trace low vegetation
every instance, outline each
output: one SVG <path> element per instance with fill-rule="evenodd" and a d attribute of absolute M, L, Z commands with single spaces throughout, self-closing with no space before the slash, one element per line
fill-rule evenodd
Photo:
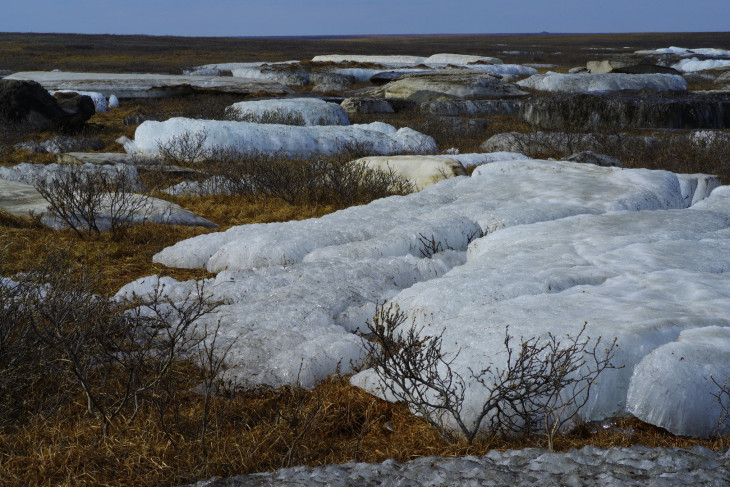
<path fill-rule="evenodd" d="M 500 369 L 490 366 L 480 370 L 471 370 L 467 378 L 451 367 L 460 352 L 447 353 L 443 349 L 443 332 L 427 337 L 425 328 L 407 324 L 407 316 L 396 306 L 383 304 L 376 307 L 376 315 L 368 324 L 368 339 L 363 341 L 369 363 L 384 386 L 386 395 L 406 404 L 429 424 L 449 444 L 465 441 L 471 445 L 477 437 L 528 435 L 545 435 L 549 450 L 553 450 L 556 436 L 579 423 L 579 410 L 589 401 L 591 389 L 604 370 L 617 367 L 611 363 L 617 342 L 602 346 L 600 338 L 592 342 L 584 336 L 586 324 L 575 337 L 569 335 L 562 341 L 550 333 L 546 339 L 522 338 L 514 346 L 514 337 L 505 329 L 505 365 Z M 471 392 L 483 392 L 485 399 L 471 414 L 475 414 L 473 421 L 464 409 L 468 382 Z"/>
<path fill-rule="evenodd" d="M 216 475 L 227 476 L 301 464 L 316 465 L 354 461 L 380 462 L 388 458 L 405 461 L 418 456 L 483 454 L 492 448 L 551 447 L 560 451 L 589 442 L 597 446 L 643 444 L 649 446 L 721 446 L 721 440 L 703 441 L 677 437 L 629 418 L 594 424 L 580 424 L 565 434 L 546 438 L 546 434 L 480 434 L 467 441 L 446 437 L 428 421 L 412 415 L 408 402 L 388 403 L 350 386 L 346 377 L 334 375 L 310 391 L 290 386 L 237 391 L 233 382 L 215 378 L 227 348 L 214 340 L 216 327 L 213 313 L 218 303 L 209 299 L 202 287 L 182 301 L 169 302 L 158 286 L 149 296 L 128 301 L 108 301 L 102 291 L 98 275 L 68 252 L 52 252 L 16 282 L 0 280 L 0 349 L 3 420 L 0 426 L 0 475 L 5 485 L 177 485 Z M 528 359 L 540 350 L 554 350 L 557 362 L 543 362 L 550 366 L 565 362 L 577 366 L 573 352 L 597 350 L 578 335 L 564 345 L 529 340 L 519 356 Z M 397 316 L 386 311 L 383 315 L 389 320 Z"/>
<path fill-rule="evenodd" d="M 597 51 L 630 52 L 662 46 L 716 47 L 730 43 L 730 36 L 727 32 L 693 33 L 581 34 L 553 35 L 548 33 L 516 35 L 399 36 L 396 43 L 389 36 L 353 36 L 314 38 L 218 38 L 212 37 L 192 38 L 114 35 L 0 33 L 0 67 L 17 71 L 46 70 L 79 70 L 79 65 L 89 72 L 146 72 L 180 74 L 184 68 L 216 62 L 283 61 L 294 59 L 309 59 L 322 53 L 431 55 L 435 53 L 451 52 L 486 56 L 507 57 L 514 63 L 551 63 L 561 65 L 584 65 L 586 61 L 595 58 Z"/>
<path fill-rule="evenodd" d="M 123 203 L 131 193 L 129 183 L 71 171 L 66 179 L 37 184 L 69 228 L 55 231 L 41 225 L 37 215 L 15 216 L 0 211 L 0 480 L 1 485 L 179 485 L 215 475 L 228 476 L 301 464 L 316 465 L 354 461 L 408 460 L 423 455 L 480 455 L 492 448 L 548 447 L 559 451 L 591 444 L 596 446 L 727 447 L 727 438 L 701 440 L 678 437 L 632 418 L 618 418 L 597 424 L 578 422 L 565 429 L 555 419 L 555 404 L 531 402 L 532 408 L 500 420 L 482 434 L 467 425 L 455 434 L 439 421 L 438 409 L 413 388 L 396 403 L 387 403 L 349 385 L 347 376 L 334 375 L 310 391 L 291 386 L 237 391 L 235 384 L 216 379 L 226 348 L 216 341 L 215 308 L 203 288 L 182 302 L 169 303 L 159 289 L 145 301 L 120 302 L 108 299 L 125 283 L 153 274 L 184 280 L 214 277 L 204 270 L 172 269 L 151 262 L 153 254 L 178 241 L 212 231 L 204 228 L 143 224 L 126 226 L 125 205 L 108 233 L 96 221 L 100 188 L 119 188 Z M 729 41 L 728 33 L 712 34 L 571 35 L 426 37 L 337 39 L 185 39 L 184 45 L 173 38 L 39 34 L 0 34 L 0 67 L 14 70 L 75 69 L 81 66 L 90 71 L 142 71 L 179 73 L 183 67 L 217 61 L 283 60 L 333 52 L 431 55 L 442 51 L 498 56 L 509 49 L 511 62 L 582 64 L 596 55 L 584 46 L 620 50 L 665 45 L 715 46 Z M 218 224 L 221 231 L 235 225 L 311 218 L 387 195 L 408 193 L 408 184 L 391 174 L 374 172 L 354 162 L 364 149 L 355 147 L 340 157 L 303 159 L 202 150 L 205 134 L 190 136 L 163 148 L 164 164 L 207 171 L 197 178 L 223 189 L 222 194 L 171 195 L 161 191 L 183 179 L 174 173 L 152 169 L 139 174 L 147 196 L 164 198 Z M 367 348 L 384 373 L 407 379 L 405 391 L 426 372 L 435 371 L 423 384 L 450 400 L 444 410 L 458 423 L 464 378 L 448 373 L 451 358 L 440 351 L 440 336 L 422 338 L 416 333 L 394 334 L 406 325 L 398 310 L 378 308 L 380 321 L 372 321 Z M 587 353 L 592 372 L 574 384 L 574 405 L 580 405 L 597 373 L 611 367 L 612 343 L 586 341 L 582 334 L 559 341 L 552 337 L 546 342 L 527 337 L 516 344 L 507 332 L 504 344 L 525 367 L 506 372 L 491 398 L 499 401 L 514 376 L 526 371 L 538 386 L 549 386 L 548 364 L 571 371 Z M 145 119 L 165 119 L 175 116 L 226 120 L 225 108 L 243 98 L 225 93 L 130 101 L 109 113 L 97 113 L 77 136 L 98 138 L 111 150 L 122 150 L 114 141 L 119 135 L 133 136 L 135 126 Z M 635 133 L 660 137 L 663 143 L 651 150 L 606 142 L 604 151 L 627 165 L 687 173 L 707 172 L 730 182 L 727 160 L 728 130 L 708 139 L 692 140 L 680 133 Z M 435 137 L 439 147 L 477 153 L 479 145 L 495 133 L 533 131 L 515 116 L 493 116 L 487 124 L 455 125 L 452 120 L 427 117 L 414 109 L 397 113 L 352 116 L 353 124 L 379 121 L 414 128 Z M 55 162 L 55 156 L 15 150 L 14 144 L 27 140 L 43 141 L 54 135 L 15 126 L 0 129 L 0 164 Z M 66 212 L 70 187 L 87 187 L 87 221 L 79 222 Z M 717 378 L 717 397 L 727 417 L 729 396 L 727 382 Z M 422 235 L 424 258 L 442 250 L 439 243 Z M 556 157 L 549 147 L 535 156 Z M 397 353 L 411 362 L 393 363 Z M 536 360 L 543 352 L 554 361 Z M 412 414 L 419 404 L 423 418 Z"/>

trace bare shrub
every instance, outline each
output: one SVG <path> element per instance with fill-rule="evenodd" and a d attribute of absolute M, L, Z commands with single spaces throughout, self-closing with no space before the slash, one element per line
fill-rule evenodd
<path fill-rule="evenodd" d="M 165 142 L 157 142 L 158 151 L 163 160 L 168 163 L 182 166 L 199 163 L 205 160 L 209 156 L 210 150 L 204 146 L 209 133 L 204 129 L 196 132 L 186 131 L 174 136 Z"/>
<path fill-rule="evenodd" d="M 480 118 L 437 116 L 428 116 L 425 121 L 413 123 L 410 127 L 420 132 L 433 137 L 439 147 L 443 148 L 456 147 L 461 151 L 466 153 L 473 152 L 479 152 L 479 145 L 484 141 L 487 136 L 487 130 L 491 122 Z"/>
<path fill-rule="evenodd" d="M 293 158 L 281 153 L 272 155 L 260 154 L 242 154 L 228 150 L 218 150 L 211 156 L 206 165 L 218 179 L 221 191 L 255 197 L 277 198 L 291 204 L 306 205 L 331 205 L 342 208 L 397 194 L 407 194 L 413 191 L 412 183 L 391 171 L 382 171 L 369 168 L 364 162 L 353 160 L 353 154 L 362 154 L 362 148 L 353 147 L 337 155 L 311 158 Z"/>
<path fill-rule="evenodd" d="M 212 330 L 205 326 L 203 334 L 203 338 L 197 346 L 196 364 L 200 367 L 202 376 L 201 391 L 204 399 L 202 415 L 200 421 L 200 443 L 204 456 L 208 456 L 208 443 L 207 438 L 212 418 L 214 431 L 219 432 L 227 410 L 231 406 L 237 386 L 236 380 L 232 379 L 224 380 L 221 376 L 224 370 L 225 360 L 236 340 L 232 340 L 223 349 L 219 349 L 217 341 L 219 337 L 220 321 L 218 321 Z M 215 395 L 223 395 L 229 398 L 222 410 L 216 410 L 212 416 L 212 400 Z"/>
<path fill-rule="evenodd" d="M 729 379 L 725 379 L 722 383 L 720 382 L 712 376 L 709 377 L 716 387 L 715 391 L 710 393 L 716 399 L 720 409 L 720 413 L 718 417 L 715 434 L 718 436 L 728 427 L 727 422 L 730 417 L 730 386 Z"/>
<path fill-rule="evenodd" d="M 65 395 L 65 380 L 46 368 L 46 363 L 54 358 L 28 325 L 28 317 L 30 309 L 33 305 L 32 294 L 26 283 L 0 277 L 0 425 L 22 425 L 30 415 L 48 416 L 54 412 Z M 4 260 L 6 255 L 3 251 L 0 255 L 0 276 L 5 274 Z"/>
<path fill-rule="evenodd" d="M 432 258 L 433 256 L 446 250 L 456 250 L 445 241 L 437 240 L 433 234 L 429 237 L 419 232 L 418 239 L 420 244 L 419 249 L 420 256 L 423 258 Z M 468 247 L 471 242 L 488 234 L 488 231 L 485 231 L 480 228 L 478 228 L 467 234 L 462 234 L 465 239 L 463 242 L 464 247 Z M 459 243 L 457 247 L 461 248 Z"/>
<path fill-rule="evenodd" d="M 5 122 L 0 125 L 0 161 L 2 161 L 11 155 L 16 150 L 14 146 L 26 140 L 34 134 L 35 130 L 29 123 L 15 123 Z M 0 113 L 0 118 L 2 118 L 2 113 Z"/>
<path fill-rule="evenodd" d="M 586 324 L 575 337 L 567 335 L 564 341 L 549 333 L 545 340 L 521 338 L 516 347 L 511 344 L 514 339 L 506 329 L 504 343 L 507 355 L 506 366 L 500 369 L 489 366 L 479 371 L 471 371 L 468 378 L 463 377 L 451 367 L 460 352 L 449 354 L 442 351 L 442 334 L 423 337 L 423 328 L 405 325 L 407 316 L 395 306 L 378 305 L 374 319 L 367 323 L 371 339 L 362 341 L 372 365 L 385 390 L 397 400 L 406 402 L 413 411 L 424 418 L 446 441 L 455 442 L 461 437 L 472 443 L 483 428 L 489 434 L 539 433 L 543 431 L 552 450 L 555 435 L 578 418 L 579 409 L 585 405 L 597 378 L 605 369 L 615 368 L 611 362 L 616 346 L 615 340 L 602 350 L 600 337 L 591 344 L 590 338 L 584 335 Z M 462 416 L 468 381 L 487 390 L 487 396 L 472 422 Z M 489 423 L 482 428 L 485 419 Z"/>
<path fill-rule="evenodd" d="M 148 207 L 149 198 L 134 192 L 136 181 L 125 171 L 115 171 L 110 175 L 100 170 L 87 171 L 80 167 L 72 166 L 48 179 L 38 178 L 34 183 L 34 187 L 49 204 L 49 212 L 71 228 L 82 238 L 100 234 L 107 226 L 115 236 L 119 236 L 125 227 L 131 224 L 133 216 Z"/>
<path fill-rule="evenodd" d="M 273 110 L 266 110 L 260 113 L 243 113 L 229 107 L 226 111 L 226 116 L 231 120 L 241 121 L 264 124 L 279 124 L 295 126 L 302 126 L 306 125 L 304 118 L 300 113 L 294 112 L 285 112 L 279 109 Z"/>
<path fill-rule="evenodd" d="M 426 258 L 430 258 L 436 254 L 444 251 L 444 249 L 441 241 L 436 241 L 435 237 L 431 235 L 430 239 L 424 235 L 419 233 L 419 241 L 421 244 L 420 251 L 421 257 Z"/>
<path fill-rule="evenodd" d="M 228 350 L 221 355 L 215 351 L 215 331 L 199 325 L 199 320 L 216 309 L 219 303 L 212 300 L 200 285 L 184 299 L 174 301 L 165 295 L 163 287 L 158 285 L 150 297 L 129 302 L 108 299 L 96 293 L 99 288 L 99 276 L 71 260 L 68 253 L 55 252 L 48 255 L 37 268 L 23 277 L 21 283 L 6 292 L 7 284 L 0 283 L 0 313 L 13 315 L 12 323 L 2 325 L 1 359 L 7 366 L 0 375 L 4 396 L 12 396 L 43 379 L 46 388 L 29 391 L 30 398 L 19 401 L 33 403 L 35 394 L 63 397 L 72 391 L 79 391 L 85 398 L 88 412 L 100 421 L 103 435 L 107 437 L 111 425 L 117 418 L 124 417 L 126 424 L 131 424 L 145 404 L 160 404 L 159 398 L 163 396 L 168 403 L 176 399 L 176 394 L 164 396 L 163 391 L 175 390 L 174 370 L 179 361 L 195 359 L 202 343 L 207 341 L 203 349 L 211 358 L 201 364 L 210 384 Z M 28 377 L 24 375 L 29 364 L 44 369 Z M 216 367 L 208 372 L 207 366 Z"/>
<path fill-rule="evenodd" d="M 620 159 L 630 167 L 643 167 L 653 169 L 662 169 L 678 173 L 704 173 L 718 175 L 726 185 L 730 180 L 730 166 L 728 162 L 728 147 L 730 147 L 730 130 L 712 131 L 669 134 L 660 139 L 660 143 L 653 147 L 637 147 L 626 144 L 616 146 L 606 153 Z"/>

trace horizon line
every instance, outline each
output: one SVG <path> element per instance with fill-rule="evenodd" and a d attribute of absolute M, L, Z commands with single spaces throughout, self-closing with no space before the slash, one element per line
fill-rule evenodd
<path fill-rule="evenodd" d="M 730 33 L 730 31 L 643 31 L 621 32 L 551 32 L 547 31 L 535 32 L 510 32 L 488 33 L 400 33 L 378 34 L 313 34 L 291 35 L 197 35 L 165 34 L 154 34 L 138 33 L 132 34 L 73 32 L 11 32 L 0 32 L 0 35 L 9 34 L 32 35 L 89 35 L 112 36 L 129 36 L 203 38 L 226 38 L 249 39 L 331 39 L 354 38 L 377 38 L 400 37 L 456 37 L 479 36 L 534 36 L 545 35 L 556 36 L 579 35 L 621 35 L 644 34 L 687 34 L 704 33 L 708 34 L 719 33 Z"/>

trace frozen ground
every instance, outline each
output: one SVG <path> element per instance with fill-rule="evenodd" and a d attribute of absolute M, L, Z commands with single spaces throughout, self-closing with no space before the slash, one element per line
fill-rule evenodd
<path fill-rule="evenodd" d="M 494 450 L 482 457 L 471 456 L 458 458 L 425 457 L 403 463 L 390 460 L 378 464 L 352 463 L 312 468 L 303 466 L 268 472 L 198 482 L 189 487 L 262 487 L 266 486 L 329 487 L 416 487 L 429 486 L 452 487 L 500 486 L 509 487 L 545 486 L 620 487 L 682 487 L 690 485 L 700 485 L 708 487 L 723 487 L 730 484 L 730 453 L 726 451 L 713 451 L 699 447 L 690 449 L 668 448 L 649 449 L 638 446 L 606 449 L 587 447 L 562 453 L 553 453 L 537 448 L 501 452 Z"/>
<path fill-rule="evenodd" d="M 703 374 L 730 375 L 726 350 L 705 347 L 700 350 L 713 357 L 711 367 L 695 368 L 691 360 L 665 361 L 662 368 L 637 367 L 651 351 L 675 341 L 683 331 L 693 330 L 707 342 L 718 327 L 730 326 L 730 288 L 726 271 L 730 268 L 730 188 L 715 189 L 718 179 L 701 175 L 677 175 L 663 171 L 625 170 L 564 162 L 517 160 L 480 165 L 471 178 L 459 177 L 441 182 L 408 197 L 393 197 L 307 221 L 244 226 L 183 241 L 158 253 L 153 260 L 169 266 L 204 267 L 219 274 L 207 284 L 213 295 L 229 303 L 221 311 L 223 341 L 236 341 L 231 351 L 229 373 L 245 385 L 301 382 L 307 388 L 333 371 L 338 362 L 344 372 L 363 357 L 356 332 L 373 315 L 375 303 L 386 299 L 396 303 L 427 332 L 444 330 L 444 351 L 462 350 L 453 367 L 468 378 L 468 367 L 480 369 L 491 363 L 500 366 L 505 325 L 516 336 L 544 336 L 547 332 L 575 334 L 587 320 L 589 336 L 617 337 L 620 348 L 615 360 L 626 368 L 605 374 L 583 413 L 585 419 L 599 419 L 633 409 L 641 417 L 667 417 L 659 424 L 682 434 L 706 435 L 709 422 L 719 414 L 713 397 L 687 396 L 682 392 L 688 383 L 708 380 Z M 687 382 L 667 383 L 649 412 L 627 393 L 629 389 L 665 377 L 687 376 Z M 379 395 L 379 386 L 370 371 L 354 376 L 353 383 Z M 426 259 L 421 253 L 424 237 L 439 242 L 445 251 Z M 154 278 L 127 285 L 120 293 L 150 293 Z M 475 387 L 467 392 L 467 411 L 483 399 L 483 391 Z M 169 290 L 184 294 L 193 284 L 168 281 Z M 701 418 L 689 414 L 688 402 L 705 413 Z M 485 235 L 466 245 L 482 231 Z"/>

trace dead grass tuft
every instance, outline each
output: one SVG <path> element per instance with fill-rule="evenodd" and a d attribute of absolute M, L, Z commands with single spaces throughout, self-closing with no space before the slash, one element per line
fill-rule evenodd
<path fill-rule="evenodd" d="M 209 276 L 205 271 L 168 268 L 152 262 L 152 256 L 164 248 L 186 238 L 211 231 L 200 227 L 167 226 L 149 223 L 129 228 L 123 240 L 117 241 L 108 233 L 102 233 L 99 237 L 89 240 L 80 240 L 71 229 L 55 230 L 30 224 L 12 227 L 4 225 L 0 226 L 0 248 L 6 248 L 7 256 L 4 269 L 11 274 L 28 271 L 38 264 L 42 256 L 51 252 L 64 251 L 71 252 L 75 260 L 87 262 L 91 269 L 101 274 L 102 291 L 113 293 L 125 284 L 140 277 L 154 274 L 169 275 L 179 280 L 198 279 Z"/>
<path fill-rule="evenodd" d="M 248 196 L 232 195 L 211 195 L 207 196 L 166 196 L 167 199 L 195 213 L 220 225 L 222 230 L 233 226 L 254 223 L 270 223 L 321 217 L 336 210 L 334 206 L 320 205 L 294 205 L 276 198 L 253 198 Z"/>
<path fill-rule="evenodd" d="M 0 453 L 6 458 L 0 465 L 0 475 L 7 487 L 25 485 L 177 485 L 215 476 L 222 477 L 277 469 L 283 466 L 300 464 L 314 466 L 352 461 L 381 462 L 389 458 L 402 462 L 425 456 L 484 455 L 491 449 L 500 450 L 544 446 L 539 437 L 497 438 L 479 438 L 473 444 L 461 443 L 446 445 L 424 421 L 411 415 L 405 405 L 387 403 L 350 386 L 346 377 L 328 379 L 311 391 L 287 387 L 237 395 L 232 401 L 218 396 L 213 407 L 214 412 L 226 411 L 225 417 L 218 425 L 206 456 L 202 454 L 195 433 L 202 406 L 200 398 L 191 393 L 183 394 L 178 412 L 179 425 L 174 445 L 160 428 L 153 414 L 142 416 L 132 427 L 116 429 L 107 439 L 100 437 L 98 425 L 89 419 L 81 402 L 72 402 L 57 414 L 64 419 L 34 420 L 25 427 L 0 431 Z M 592 433 L 590 424 L 555 441 L 556 450 L 563 451 L 589 444 L 600 447 L 642 445 L 649 447 L 688 447 L 700 445 L 710 448 L 720 448 L 720 441 L 707 441 L 678 437 L 632 418 L 614 420 L 609 428 Z"/>

